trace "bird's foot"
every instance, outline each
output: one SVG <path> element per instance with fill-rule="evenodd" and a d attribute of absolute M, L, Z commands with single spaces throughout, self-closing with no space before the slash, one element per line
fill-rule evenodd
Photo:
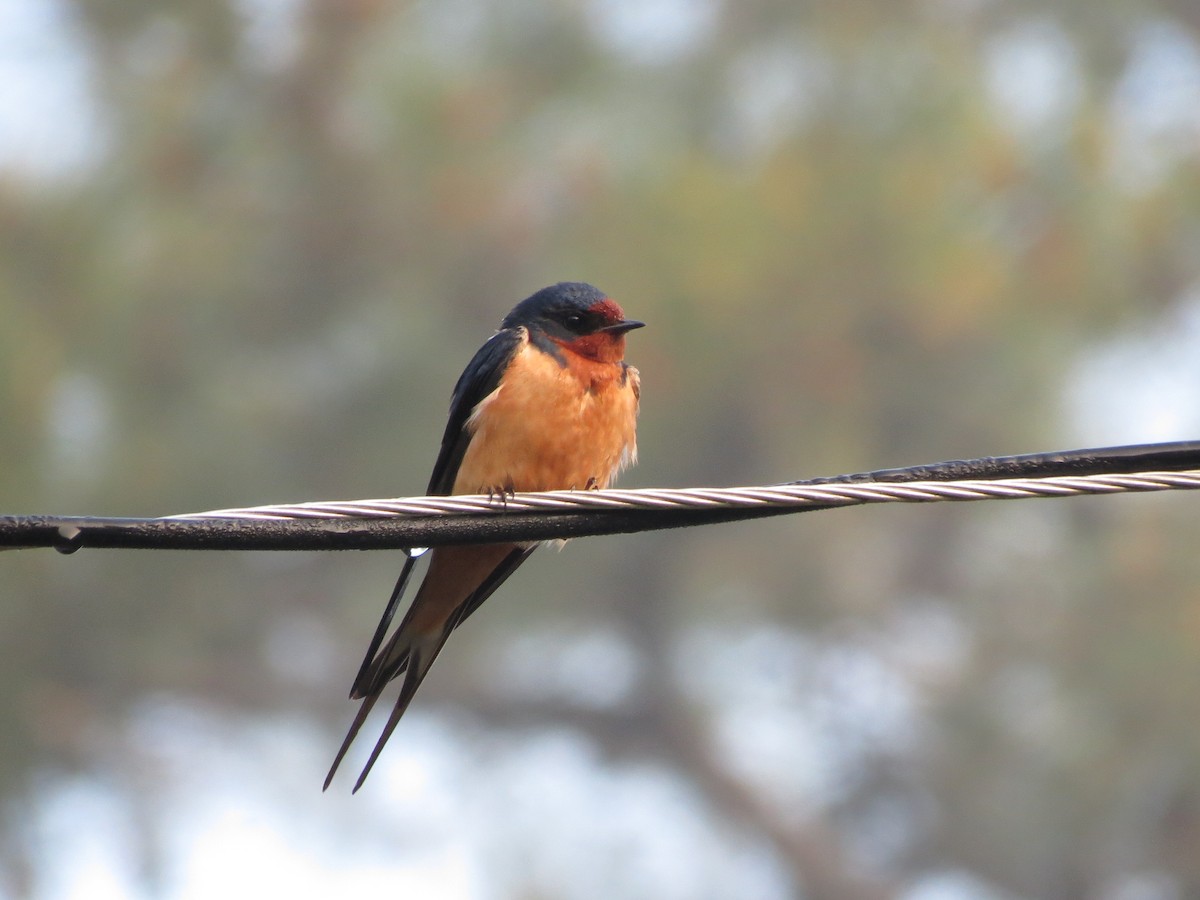
<path fill-rule="evenodd" d="M 490 503 L 494 503 L 499 502 L 502 507 L 506 507 L 508 500 L 516 494 L 515 488 L 511 482 L 505 485 L 497 485 L 489 486 L 486 492 Z"/>

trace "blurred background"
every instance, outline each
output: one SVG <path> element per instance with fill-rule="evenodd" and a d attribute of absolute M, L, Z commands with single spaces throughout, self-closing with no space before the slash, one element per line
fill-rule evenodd
<path fill-rule="evenodd" d="M 642 371 L 641 462 L 624 487 L 753 484 L 953 458 L 1198 437 L 1200 419 L 1200 9 L 1193 0 L 426 0 L 5 0 L 0 18 L 0 512 L 145 516 L 271 502 L 413 495 L 425 486 L 456 375 L 514 302 L 554 280 L 591 280 L 650 326 L 629 336 L 629 357 Z M 1152 900 L 1200 896 L 1200 574 L 1195 496 L 1158 496 L 846 510 L 707 529 L 585 540 L 538 554 L 451 642 L 362 792 L 351 798 L 347 772 L 323 795 L 320 782 L 355 708 L 344 697 L 400 563 L 399 554 L 0 553 L 0 898 L 330 897 L 357 891 L 443 898 L 1088 898 Z M 374 721 L 345 768 L 358 768 L 377 732 Z"/>

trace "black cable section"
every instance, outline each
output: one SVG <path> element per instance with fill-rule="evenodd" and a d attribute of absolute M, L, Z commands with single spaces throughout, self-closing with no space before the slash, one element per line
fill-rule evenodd
<path fill-rule="evenodd" d="M 1200 441 L 1181 441 L 1152 444 L 1146 444 L 947 461 L 931 464 L 812 479 L 787 484 L 896 483 L 919 481 L 986 480 L 1074 475 L 1127 474 L 1150 471 L 1179 471 L 1200 468 Z"/>
<path fill-rule="evenodd" d="M 344 550 L 395 549 L 493 541 L 535 541 L 727 523 L 837 507 L 845 503 L 831 502 L 799 506 L 789 505 L 746 508 L 644 508 L 456 513 L 417 517 L 290 519 L 218 519 L 25 516 L 0 516 L 0 548 L 52 547 L 66 554 L 85 547 L 104 548 L 202 550 Z M 988 480 L 1200 470 L 1200 440 L 953 461 L 791 482 L 787 485 L 883 484 L 924 481 Z"/>

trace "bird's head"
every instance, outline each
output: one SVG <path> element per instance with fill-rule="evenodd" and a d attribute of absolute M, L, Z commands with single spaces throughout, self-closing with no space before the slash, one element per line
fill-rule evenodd
<path fill-rule="evenodd" d="M 599 362 L 620 362 L 624 356 L 626 332 L 644 326 L 643 322 L 626 318 L 620 306 L 598 289 L 586 283 L 563 282 L 540 290 L 514 307 L 502 324 L 503 328 L 523 326 L 536 338 L 544 337 L 562 348 Z"/>

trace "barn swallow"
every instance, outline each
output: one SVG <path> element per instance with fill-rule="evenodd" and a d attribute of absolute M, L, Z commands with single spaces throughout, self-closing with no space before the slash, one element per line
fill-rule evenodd
<path fill-rule="evenodd" d="M 645 323 L 627 318 L 619 305 L 593 286 L 582 283 L 560 283 L 537 292 L 513 307 L 499 329 L 474 355 L 454 387 L 448 421 L 427 490 L 428 495 L 467 494 L 505 495 L 517 491 L 607 488 L 624 468 L 636 461 L 636 423 L 640 394 L 638 370 L 623 361 L 627 333 Z M 451 632 L 478 608 L 532 553 L 537 543 L 494 543 L 433 548 L 426 576 L 394 635 L 380 648 L 413 570 L 415 555 L 407 559 L 349 694 L 362 702 L 324 783 L 327 789 L 349 747 L 389 681 L 403 676 L 399 698 L 353 790 L 358 791 Z"/>

